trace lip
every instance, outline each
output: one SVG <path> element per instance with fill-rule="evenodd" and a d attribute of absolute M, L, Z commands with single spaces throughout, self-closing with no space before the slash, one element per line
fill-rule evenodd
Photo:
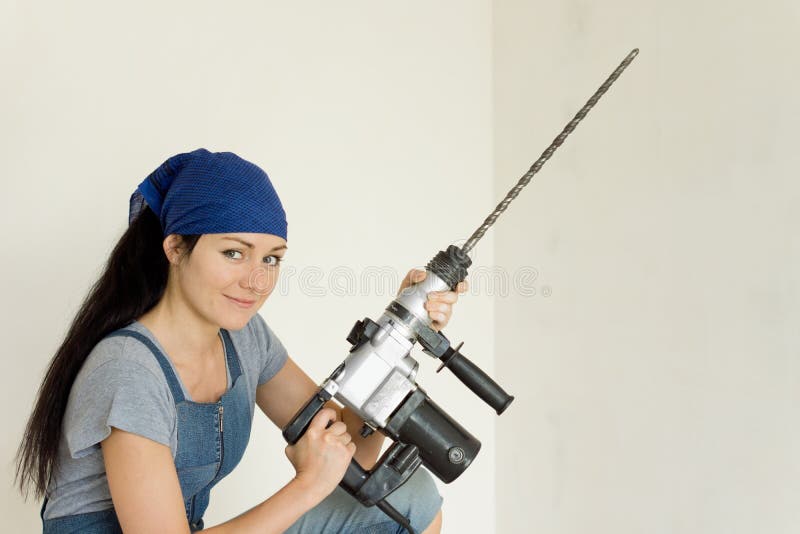
<path fill-rule="evenodd" d="M 227 295 L 223 295 L 227 298 L 233 302 L 233 303 L 242 308 L 248 308 L 252 307 L 255 302 L 255 300 L 250 300 L 238 299 L 231 297 Z"/>

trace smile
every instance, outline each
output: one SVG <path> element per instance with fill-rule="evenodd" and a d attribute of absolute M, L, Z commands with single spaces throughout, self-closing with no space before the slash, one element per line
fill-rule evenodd
<path fill-rule="evenodd" d="M 252 307 L 255 302 L 255 300 L 251 300 L 237 299 L 224 295 L 227 298 L 231 301 L 238 306 L 242 308 L 248 308 Z"/>

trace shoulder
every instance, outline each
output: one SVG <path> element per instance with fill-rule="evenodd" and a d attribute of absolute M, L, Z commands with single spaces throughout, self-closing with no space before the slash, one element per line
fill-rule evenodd
<path fill-rule="evenodd" d="M 107 336 L 96 344 L 87 357 L 72 386 L 64 416 L 64 435 L 72 458 L 79 458 L 98 450 L 100 442 L 110 434 L 112 426 L 141 435 L 157 442 L 173 447 L 176 418 L 174 401 L 165 377 L 150 349 L 135 338 L 127 336 Z"/>
<path fill-rule="evenodd" d="M 80 380 L 99 375 L 107 376 L 121 373 L 120 378 L 135 379 L 166 385 L 166 380 L 157 360 L 149 348 L 143 343 L 137 339 L 129 336 L 113 336 L 109 335 L 100 340 L 91 350 L 76 379 L 76 385 Z"/>
<path fill-rule="evenodd" d="M 147 345 L 133 337 L 108 335 L 102 339 L 92 348 L 74 381 L 70 395 L 78 405 L 99 401 L 123 391 L 138 392 L 150 402 L 157 402 L 165 407 L 175 403 L 165 376 L 156 358 Z"/>

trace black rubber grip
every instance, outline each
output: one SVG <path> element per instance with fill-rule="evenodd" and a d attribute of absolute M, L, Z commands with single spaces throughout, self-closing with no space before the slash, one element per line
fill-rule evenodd
<path fill-rule="evenodd" d="M 369 474 L 355 459 L 352 459 L 345 473 L 343 478 L 340 482 L 340 486 L 355 497 L 368 478 Z"/>
<path fill-rule="evenodd" d="M 290 445 L 294 445 L 305 433 L 313 418 L 324 406 L 331 397 L 325 390 L 318 390 L 316 394 L 310 398 L 308 402 L 298 411 L 287 426 L 283 429 L 282 433 L 284 438 Z"/>
<path fill-rule="evenodd" d="M 460 352 L 448 349 L 447 353 L 441 358 L 444 366 L 451 370 L 466 386 L 495 410 L 499 416 L 514 400 L 513 396 L 509 395 L 490 377 Z"/>
<path fill-rule="evenodd" d="M 294 445 L 304 435 L 313 419 L 331 398 L 329 394 L 320 388 L 295 415 L 290 422 L 283 430 L 283 437 L 290 445 Z M 368 477 L 368 472 L 361 467 L 356 460 L 352 459 L 340 484 L 340 485 L 350 493 L 355 496 Z M 329 421 L 327 428 L 334 422 Z"/>

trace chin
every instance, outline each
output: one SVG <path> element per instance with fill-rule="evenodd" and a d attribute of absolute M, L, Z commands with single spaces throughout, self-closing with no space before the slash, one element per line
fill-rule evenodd
<path fill-rule="evenodd" d="M 232 311 L 226 310 L 221 313 L 215 313 L 211 316 L 213 321 L 221 328 L 231 331 L 238 331 L 245 327 L 253 316 L 255 312 L 247 310 L 238 311 Z"/>
<path fill-rule="evenodd" d="M 220 327 L 230 331 L 236 331 L 240 330 L 245 327 L 252 317 L 252 314 L 248 314 L 247 316 L 237 317 L 233 317 L 229 316 L 220 321 Z"/>

